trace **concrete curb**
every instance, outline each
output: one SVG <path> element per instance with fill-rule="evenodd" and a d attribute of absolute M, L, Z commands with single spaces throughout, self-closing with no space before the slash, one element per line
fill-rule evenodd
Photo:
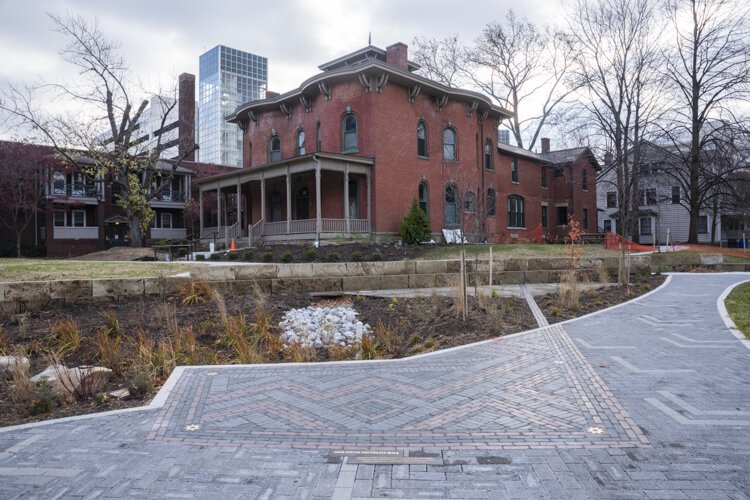
<path fill-rule="evenodd" d="M 727 297 L 736 287 L 746 283 L 750 283 L 750 279 L 735 283 L 728 287 L 719 297 L 716 303 L 719 314 L 728 329 L 746 348 L 750 349 L 750 339 L 746 338 L 744 334 L 738 329 L 732 320 L 725 305 L 725 301 Z M 750 273 L 740 273 L 743 274 L 750 276 Z"/>
<path fill-rule="evenodd" d="M 393 359 L 334 361 L 315 363 L 276 363 L 241 365 L 201 365 L 179 366 L 175 368 L 159 391 L 149 404 L 145 406 L 60 418 L 1 428 L 0 433 L 26 430 L 47 425 L 70 422 L 86 419 L 110 416 L 140 411 L 155 410 L 162 408 L 182 375 L 188 370 L 199 369 L 221 370 L 243 368 L 255 370 L 276 369 L 283 367 L 314 366 L 337 365 L 381 364 L 386 363 L 398 364 L 411 360 L 420 359 L 490 343 L 497 342 L 530 334 L 552 327 L 559 326 L 591 317 L 644 299 L 649 296 L 658 292 L 670 283 L 672 274 L 689 274 L 695 276 L 701 276 L 694 273 L 668 273 L 665 281 L 657 288 L 638 297 L 614 306 L 547 326 L 532 329 L 474 343 L 426 353 L 404 358 Z M 723 307 L 723 299 L 737 283 L 724 292 L 720 298 Z M 703 273 L 706 274 L 735 274 L 750 275 L 746 272 L 738 273 Z"/>

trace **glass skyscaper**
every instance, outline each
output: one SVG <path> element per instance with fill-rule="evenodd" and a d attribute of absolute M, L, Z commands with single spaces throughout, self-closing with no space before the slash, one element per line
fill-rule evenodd
<path fill-rule="evenodd" d="M 234 111 L 237 106 L 249 101 L 264 98 L 267 85 L 268 59 L 263 57 L 224 46 L 219 45 L 199 56 L 199 161 L 230 166 L 242 167 L 242 133 L 237 125 L 225 121 L 224 117 Z"/>

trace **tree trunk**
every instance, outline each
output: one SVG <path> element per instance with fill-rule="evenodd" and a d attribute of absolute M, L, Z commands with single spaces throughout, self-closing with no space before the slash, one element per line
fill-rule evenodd
<path fill-rule="evenodd" d="M 143 247 L 143 230 L 141 226 L 142 221 L 142 217 L 140 215 L 132 214 L 127 214 L 128 221 L 130 234 L 130 247 Z"/>
<path fill-rule="evenodd" d="M 22 257 L 21 250 L 21 232 L 17 231 L 16 232 L 16 244 L 17 258 L 21 258 Z"/>

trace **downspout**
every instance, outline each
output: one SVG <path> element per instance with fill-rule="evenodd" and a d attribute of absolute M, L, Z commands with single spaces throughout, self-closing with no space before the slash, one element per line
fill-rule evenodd
<path fill-rule="evenodd" d="M 477 216 L 481 222 L 481 231 L 485 236 L 484 240 L 488 240 L 486 228 L 486 217 L 487 211 L 486 202 L 487 204 L 485 187 L 484 148 L 484 120 L 479 119 L 480 139 L 477 144 L 478 150 L 478 163 L 481 174 L 481 190 L 479 199 L 484 200 L 484 202 L 481 207 L 483 208 L 482 213 L 478 213 Z M 490 154 L 494 156 L 494 151 L 490 151 Z M 477 207 L 477 212 L 479 212 L 480 207 Z M 479 113 L 477 113 L 477 118 L 479 118 Z"/>

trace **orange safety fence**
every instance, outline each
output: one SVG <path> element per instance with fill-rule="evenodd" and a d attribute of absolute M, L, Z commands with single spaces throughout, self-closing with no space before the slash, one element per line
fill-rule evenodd
<path fill-rule="evenodd" d="M 652 251 L 655 249 L 651 246 L 641 245 L 627 239 L 622 236 L 612 232 L 607 232 L 605 235 L 605 249 L 614 250 L 619 249 L 621 242 L 629 251 L 642 252 Z"/>

